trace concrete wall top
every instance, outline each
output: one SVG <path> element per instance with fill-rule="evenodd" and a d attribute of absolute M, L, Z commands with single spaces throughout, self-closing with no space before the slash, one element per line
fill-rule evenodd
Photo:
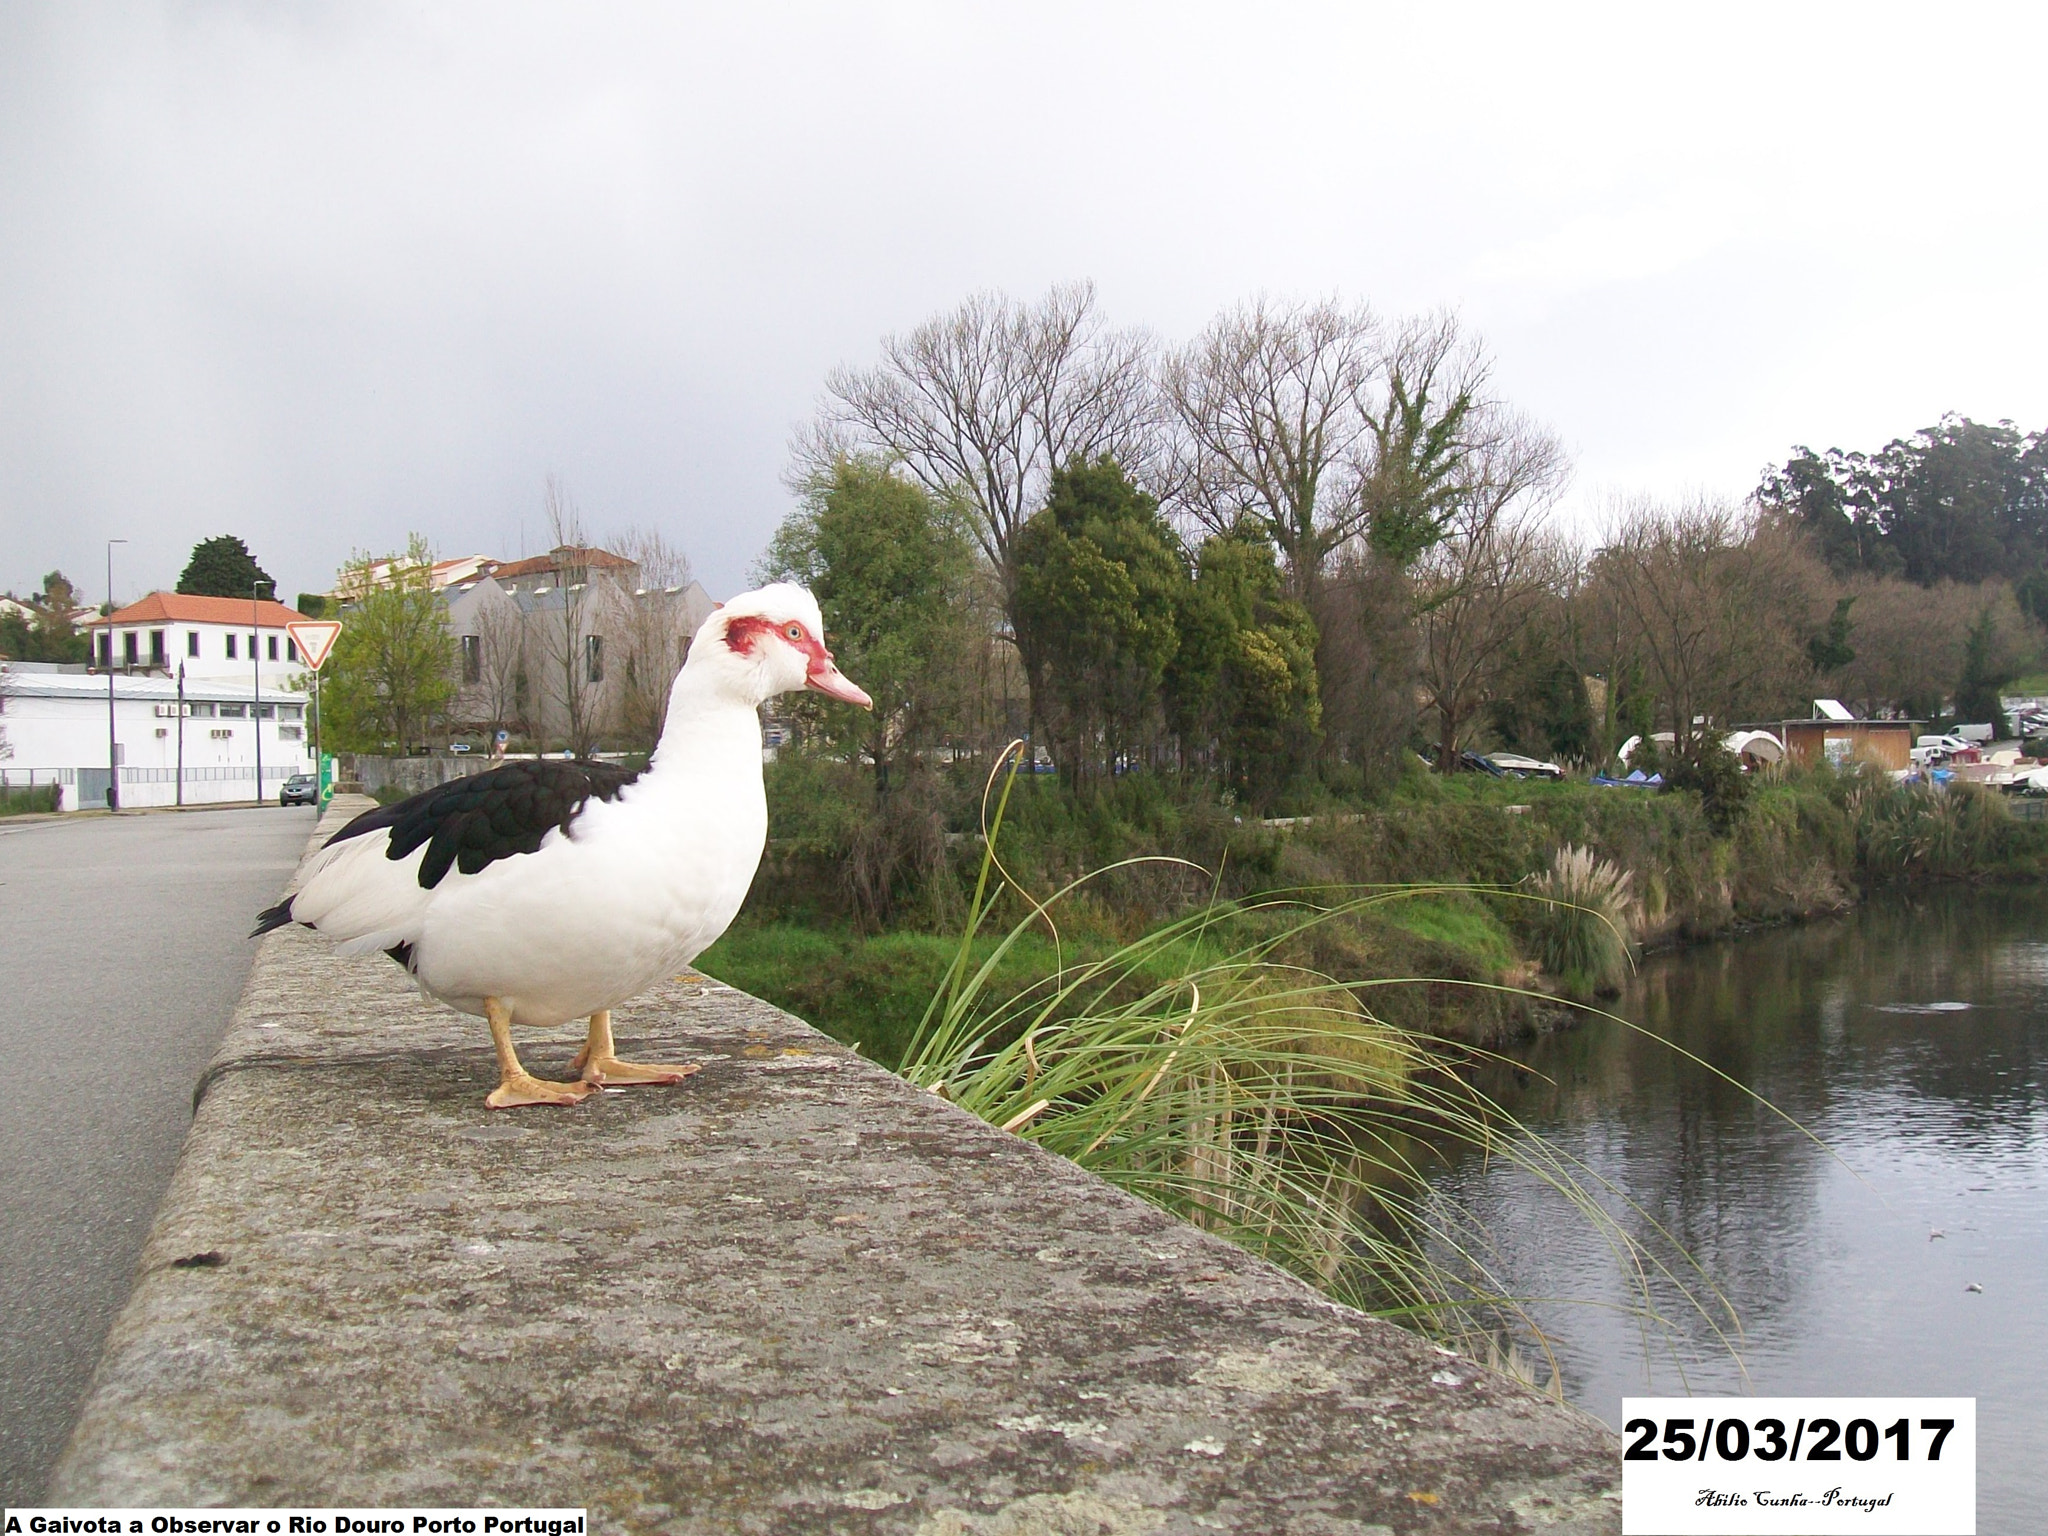
<path fill-rule="evenodd" d="M 1395 1327 L 1335 1305 L 1283 1273 L 926 1094 L 765 1004 L 694 974 L 667 983 L 615 1016 L 626 1054 L 707 1064 L 683 1086 L 607 1092 L 574 1109 L 491 1114 L 481 1103 L 496 1077 L 483 1025 L 422 1000 L 387 960 L 339 961 L 318 937 L 294 928 L 265 940 L 234 1022 L 204 1081 L 189 1142 L 47 1500 L 74 1505 L 589 1505 L 597 1531 L 912 1531 L 927 1536 L 1236 1531 L 1378 1536 L 1391 1532 L 1617 1532 L 1619 1444 L 1602 1425 Z M 522 1043 L 536 1069 L 561 1066 L 579 1036 Z"/>

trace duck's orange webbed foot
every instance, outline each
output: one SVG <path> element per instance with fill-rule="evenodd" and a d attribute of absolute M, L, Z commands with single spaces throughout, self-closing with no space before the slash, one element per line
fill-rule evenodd
<path fill-rule="evenodd" d="M 567 1106 L 577 1104 L 597 1091 L 597 1085 L 588 1081 L 560 1082 L 536 1078 L 521 1071 L 506 1075 L 499 1085 L 486 1099 L 487 1106 L 494 1109 L 541 1105 Z"/>
<path fill-rule="evenodd" d="M 600 1010 L 591 1016 L 589 1034 L 585 1044 L 570 1065 L 570 1071 L 580 1073 L 582 1082 L 593 1087 L 659 1084 L 674 1084 L 701 1070 L 701 1063 L 679 1065 L 626 1062 L 617 1057 L 611 1031 L 609 1010 Z"/>
<path fill-rule="evenodd" d="M 560 1082 L 535 1078 L 524 1069 L 518 1060 L 511 1040 L 509 1011 L 497 998 L 485 998 L 485 1011 L 491 1030 L 501 1073 L 501 1083 L 486 1097 L 487 1108 L 498 1109 L 539 1105 L 566 1106 L 577 1104 L 597 1091 L 597 1085 L 586 1081 Z"/>

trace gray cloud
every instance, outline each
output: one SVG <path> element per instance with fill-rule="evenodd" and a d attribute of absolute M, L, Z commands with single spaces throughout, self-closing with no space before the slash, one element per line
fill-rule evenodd
<path fill-rule="evenodd" d="M 446 554 L 539 547 L 541 476 L 561 472 L 595 531 L 654 523 L 690 551 L 713 590 L 735 589 L 784 508 L 783 447 L 830 366 L 975 289 L 1095 276 L 1111 316 L 1175 338 L 1248 292 L 1341 292 L 1392 311 L 1450 305 L 1490 342 L 1507 392 L 1573 446 L 1581 517 L 1611 488 L 1741 490 L 1794 440 L 1873 444 L 1951 408 L 2048 424 L 2038 277 L 2047 242 L 2029 71 L 2044 25 L 2028 11 L 1960 13 L 1939 36 L 1893 31 L 1878 13 L 1715 12 L 1714 32 L 1641 14 L 1464 8 L 1436 19 L 1358 9 L 1126 6 L 613 7 L 50 5 L 0 9 L 0 585 L 26 586 L 57 565 L 97 591 L 103 538 L 127 536 L 116 574 L 124 595 L 172 581 L 196 538 L 238 531 L 290 591 L 323 587 L 352 547 L 392 548 L 417 527 Z"/>

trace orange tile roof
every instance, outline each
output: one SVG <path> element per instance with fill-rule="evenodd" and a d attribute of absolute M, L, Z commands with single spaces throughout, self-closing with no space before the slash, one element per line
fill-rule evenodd
<path fill-rule="evenodd" d="M 93 618 L 86 628 L 171 622 L 202 623 L 241 626 L 252 622 L 252 602 L 248 598 L 203 596 L 156 591 L 104 618 Z M 253 604 L 258 628 L 278 628 L 306 616 L 272 599 Z"/>
<path fill-rule="evenodd" d="M 601 569 L 616 569 L 630 567 L 631 561 L 603 549 L 593 547 L 578 549 L 563 547 L 544 555 L 497 565 L 489 574 L 498 579 L 556 572 L 564 567 L 595 567 Z"/>

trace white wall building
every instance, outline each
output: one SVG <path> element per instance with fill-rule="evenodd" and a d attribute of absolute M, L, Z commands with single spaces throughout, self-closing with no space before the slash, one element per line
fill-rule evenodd
<path fill-rule="evenodd" d="M 317 771 L 307 730 L 307 694 L 288 689 L 285 668 L 267 669 L 259 696 L 246 673 L 184 677 L 182 715 L 179 678 L 159 673 L 105 673 L 47 663 L 0 663 L 0 780 L 12 786 L 57 783 L 62 810 L 103 807 L 109 779 L 109 687 L 113 693 L 113 746 L 121 777 L 120 800 L 123 808 L 246 801 L 256 798 L 256 760 L 261 733 L 262 798 L 275 798 L 286 776 Z"/>
<path fill-rule="evenodd" d="M 158 591 L 87 625 L 94 667 L 128 672 L 159 671 L 171 676 L 182 664 L 188 677 L 239 676 L 248 681 L 259 670 L 268 686 L 282 686 L 306 671 L 284 626 L 304 616 L 276 601 L 187 595 Z"/>

